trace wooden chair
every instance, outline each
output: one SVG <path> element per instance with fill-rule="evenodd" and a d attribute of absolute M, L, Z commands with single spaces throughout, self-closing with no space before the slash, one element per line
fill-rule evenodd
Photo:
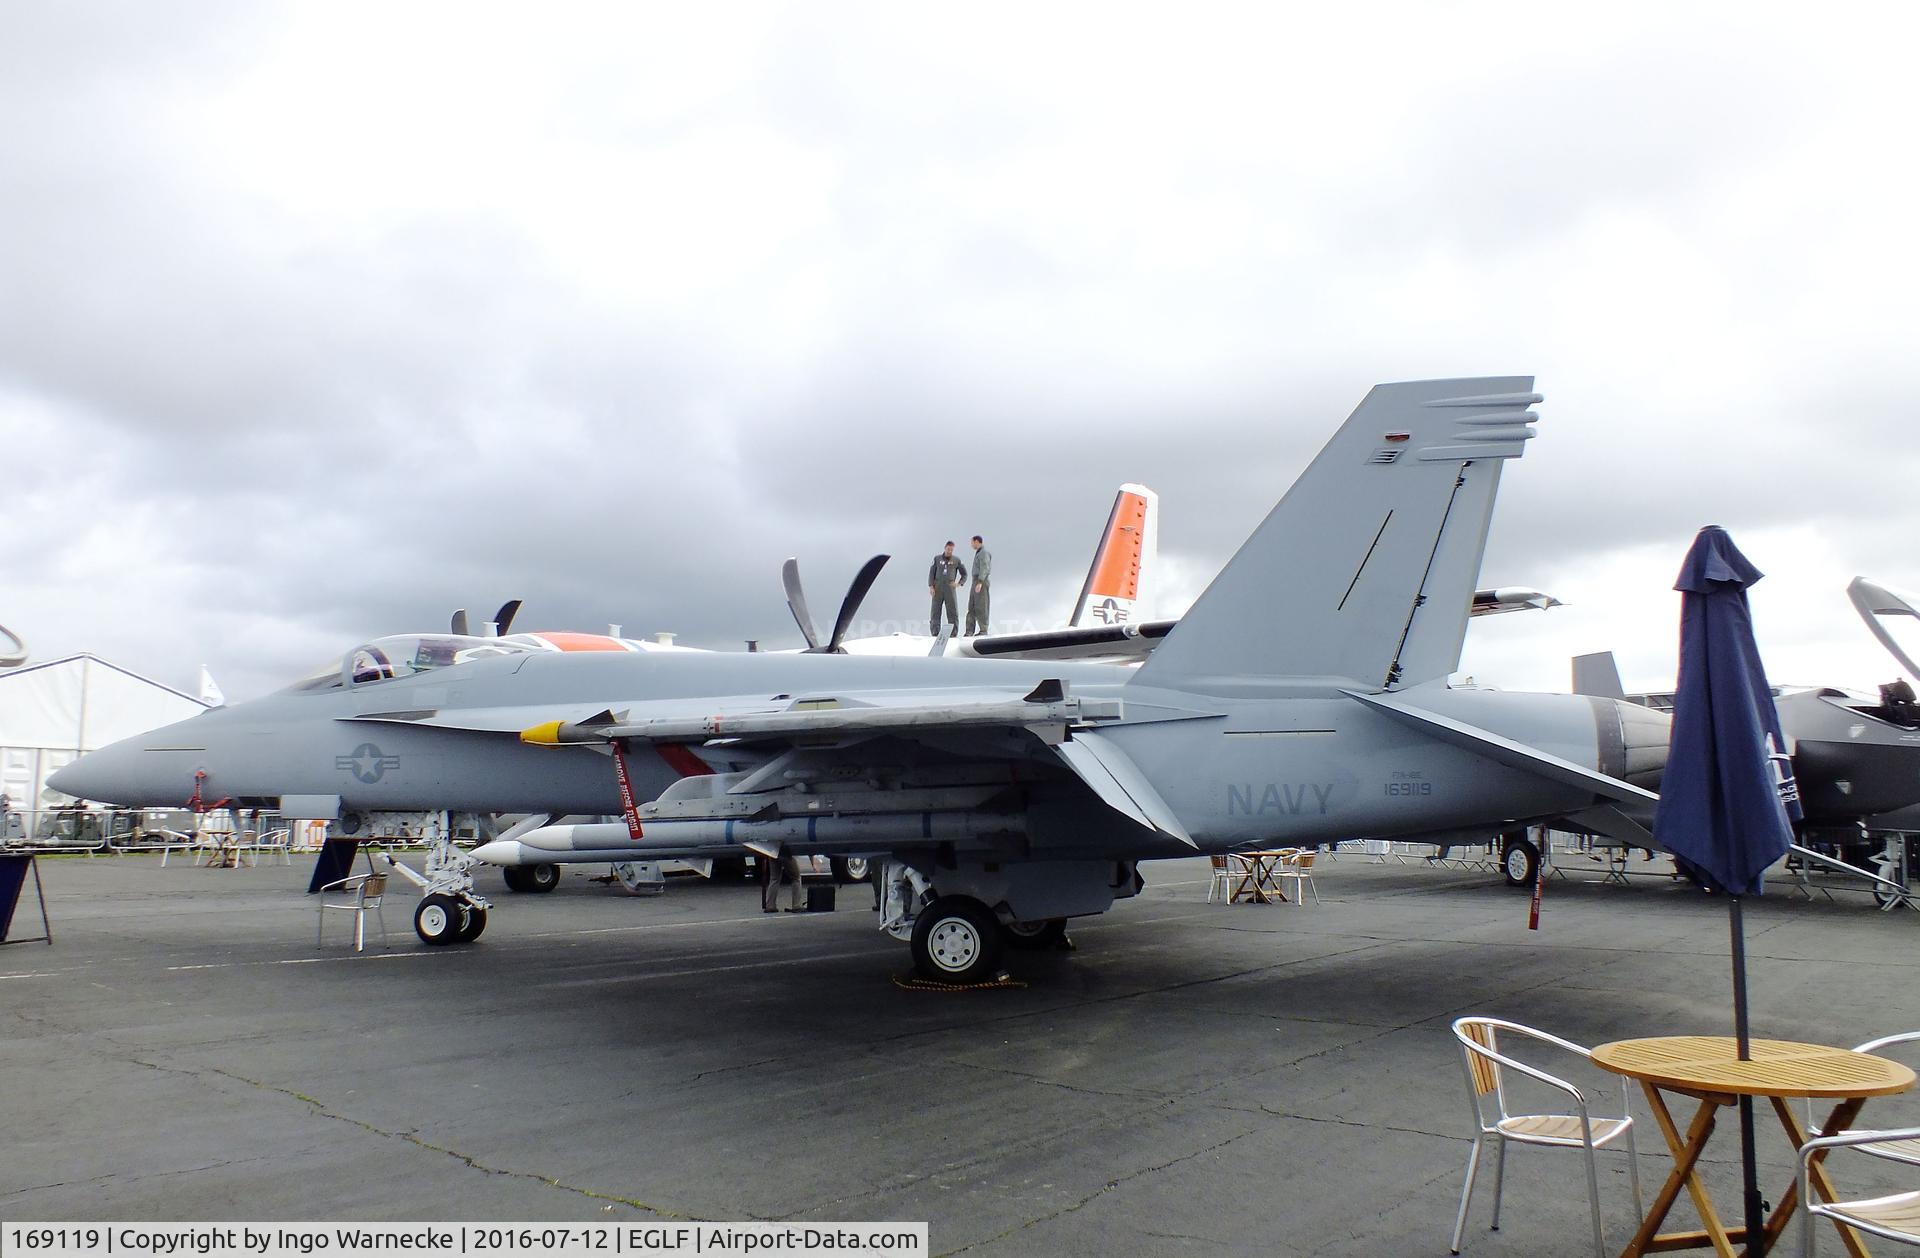
<path fill-rule="evenodd" d="M 1498 1041 L 1502 1035 L 1524 1037 L 1590 1060 L 1588 1049 L 1542 1031 L 1508 1021 L 1484 1017 L 1465 1017 L 1455 1021 L 1452 1028 L 1461 1046 L 1476 1128 L 1449 1252 L 1458 1256 L 1484 1142 L 1496 1141 L 1492 1230 L 1498 1229 L 1506 1146 L 1510 1142 L 1560 1148 L 1577 1148 L 1583 1150 L 1596 1258 L 1606 1258 L 1599 1199 L 1595 1150 L 1625 1139 L 1636 1216 L 1643 1214 L 1632 1118 L 1627 1112 L 1625 1082 L 1621 1082 L 1621 1117 L 1593 1117 L 1586 1094 L 1573 1084 L 1501 1053 Z M 1506 1074 L 1509 1070 L 1564 1093 L 1572 1102 L 1575 1113 L 1517 1114 L 1510 1112 Z"/>
<path fill-rule="evenodd" d="M 381 930 L 383 946 L 387 941 L 382 905 L 388 874 L 383 871 L 350 876 L 324 885 L 319 892 L 319 915 L 316 936 L 316 946 L 321 945 L 324 928 L 325 914 L 329 909 L 354 913 L 354 947 L 356 952 L 364 951 L 364 923 L 368 909 L 373 910 Z"/>

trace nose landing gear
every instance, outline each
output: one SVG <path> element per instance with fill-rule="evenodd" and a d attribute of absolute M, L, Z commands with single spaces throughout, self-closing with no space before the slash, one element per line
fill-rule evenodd
<path fill-rule="evenodd" d="M 429 875 L 423 875 L 397 860 L 389 853 L 381 857 L 389 866 L 419 886 L 425 893 L 415 911 L 414 928 L 422 941 L 433 946 L 472 942 L 484 932 L 490 902 L 474 894 L 471 874 L 472 860 L 466 853 L 455 851 L 429 863 Z"/>

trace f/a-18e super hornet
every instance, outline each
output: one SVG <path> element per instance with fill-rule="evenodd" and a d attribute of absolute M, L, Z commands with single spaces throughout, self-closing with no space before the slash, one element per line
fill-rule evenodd
<path fill-rule="evenodd" d="M 249 794 L 222 758 L 273 739 L 275 766 L 304 755 L 331 768 L 337 756 L 427 806 L 559 814 L 622 812 L 622 823 L 531 828 L 480 850 L 500 863 L 768 854 L 858 854 L 884 858 L 882 928 L 911 941 L 915 965 L 929 976 L 969 981 L 995 969 L 1004 926 L 1033 935 L 1137 893 L 1142 861 L 1250 846 L 1480 832 L 1562 819 L 1603 829 L 1654 798 L 1626 775 L 1658 773 L 1667 739 L 1666 718 L 1633 705 L 1578 696 L 1451 689 L 1501 469 L 1534 436 L 1530 377 L 1383 384 L 1374 388 L 1205 593 L 1141 665 L 851 655 L 527 653 L 478 659 L 408 677 L 290 692 L 211 713 L 77 762 L 55 786 L 99 796 L 99 782 L 139 766 L 173 783 L 203 767 L 219 794 Z M 415 923 L 431 939 L 459 933 L 445 919 Z"/>
<path fill-rule="evenodd" d="M 328 746 L 278 736 L 264 739 L 205 724 L 179 727 L 123 742 L 58 780 L 85 797 L 136 806 L 177 807 L 192 793 L 201 798 L 207 773 L 241 806 L 273 808 L 284 818 L 328 821 L 337 837 L 358 840 L 402 837 L 435 839 L 427 864 L 431 876 L 462 864 L 449 839 L 460 834 L 491 840 L 510 822 L 526 831 L 557 819 L 539 807 L 546 794 L 513 804 L 505 817 L 461 807 L 473 792 L 463 779 L 457 794 L 433 799 L 430 779 L 402 767 L 418 763 L 417 753 L 400 754 L 399 734 L 370 737 L 367 728 L 319 714 L 308 727 Z M 1157 565 L 1158 494 L 1132 482 L 1119 487 L 1070 618 L 1063 628 L 985 635 L 960 641 L 910 634 L 850 637 L 861 604 L 886 558 L 876 555 L 854 579 L 827 636 L 817 633 L 792 559 L 784 571 L 789 608 L 812 653 L 1140 662 L 1164 639 L 1178 620 L 1152 618 L 1152 586 Z M 388 635 L 357 646 L 298 680 L 288 690 L 302 695 L 377 686 L 482 659 L 533 654 L 684 654 L 701 649 L 623 637 L 615 625 L 606 632 L 514 630 L 523 603 L 513 598 L 475 631 L 467 610 L 455 611 L 447 632 Z M 504 866 L 507 889 L 537 893 L 558 886 L 561 863 L 600 861 L 568 850 L 536 863 Z M 1558 600 L 1530 588 L 1475 590 L 1469 611 L 1475 617 L 1558 606 Z M 586 820 L 619 810 L 613 782 L 588 761 L 589 780 L 568 785 L 569 798 L 597 786 L 605 796 Z M 836 872 L 848 878 L 865 877 L 865 858 L 835 858 Z M 707 772 L 705 761 L 666 751 L 689 775 Z M 745 848 L 717 857 L 725 868 L 744 868 Z M 288 719 L 316 713 L 312 703 L 283 704 Z M 648 800 L 647 781 L 635 781 L 639 800 Z"/>

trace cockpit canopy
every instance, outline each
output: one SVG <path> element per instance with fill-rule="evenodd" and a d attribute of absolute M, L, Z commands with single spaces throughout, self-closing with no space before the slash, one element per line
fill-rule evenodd
<path fill-rule="evenodd" d="M 318 691 L 380 683 L 478 659 L 521 654 L 553 649 L 537 640 L 521 635 L 504 638 L 489 638 L 444 634 L 421 634 L 384 637 L 354 648 L 340 659 L 327 663 L 288 688 L 293 691 Z"/>

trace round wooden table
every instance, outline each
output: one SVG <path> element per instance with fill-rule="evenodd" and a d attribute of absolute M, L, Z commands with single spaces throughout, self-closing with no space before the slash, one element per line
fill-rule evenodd
<path fill-rule="evenodd" d="M 1820 1130 L 1831 1133 L 1848 1129 L 1868 1098 L 1907 1091 L 1915 1086 L 1916 1074 L 1905 1065 L 1880 1057 L 1822 1045 L 1751 1039 L 1749 1060 L 1738 1060 L 1733 1037 L 1682 1036 L 1626 1040 L 1600 1045 L 1591 1051 L 1595 1065 L 1639 1082 L 1674 1159 L 1674 1167 L 1622 1258 L 1649 1252 L 1712 1246 L 1718 1254 L 1736 1258 L 1735 1244 L 1746 1241 L 1746 1228 L 1724 1226 L 1695 1169 L 1715 1126 L 1717 1111 L 1743 1097 L 1767 1097 L 1796 1152 L 1808 1137 L 1786 1098 L 1803 1097 L 1830 1099 L 1839 1102 Z M 1657 1232 L 1684 1186 L 1704 1223 L 1701 1232 Z M 1762 1252 L 1770 1252 L 1792 1216 L 1798 1197 L 1797 1181 L 1785 1190 L 1765 1225 Z M 1683 1138 L 1662 1093 L 1693 1096 L 1700 1104 Z M 1809 1183 L 1829 1201 L 1838 1199 L 1822 1165 L 1824 1150 L 1812 1156 Z M 1866 1252 L 1856 1232 L 1835 1222 L 1850 1253 L 1862 1258 Z"/>

